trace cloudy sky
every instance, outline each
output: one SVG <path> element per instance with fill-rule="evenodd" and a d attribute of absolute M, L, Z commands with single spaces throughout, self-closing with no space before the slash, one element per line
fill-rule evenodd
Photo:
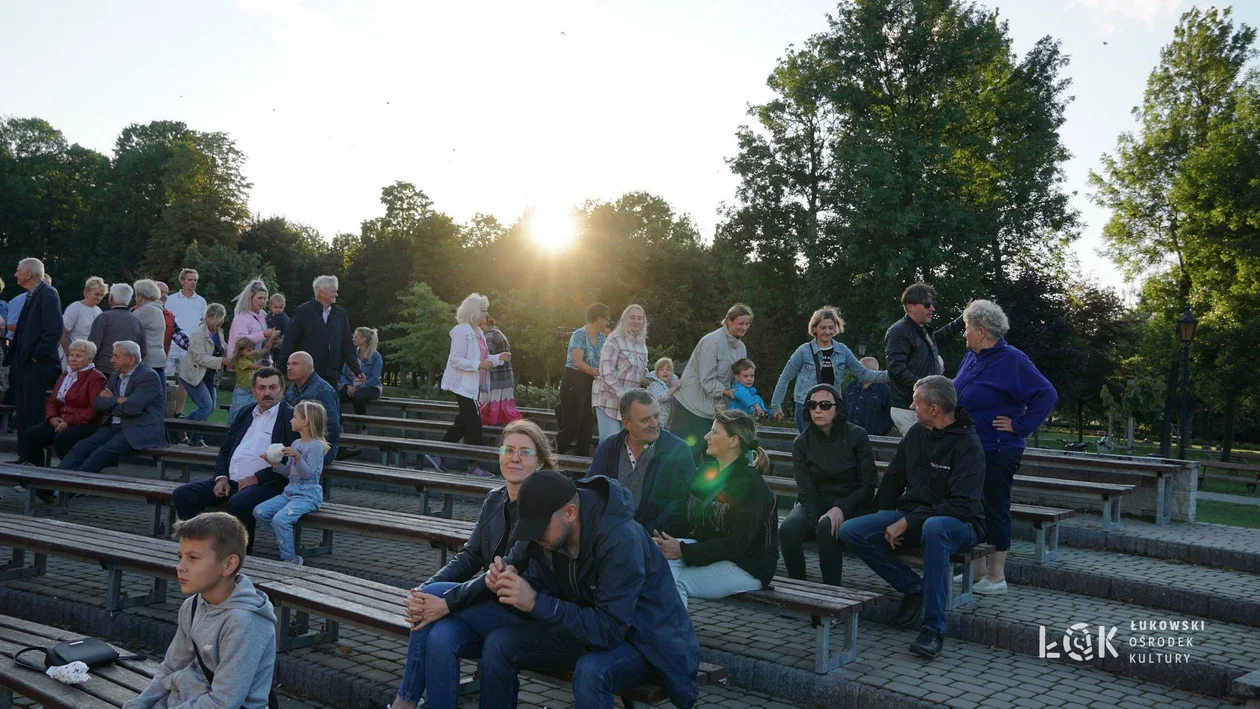
<path fill-rule="evenodd" d="M 73 141 L 109 154 L 120 130 L 129 123 L 175 118 L 197 129 L 227 131 L 247 155 L 252 210 L 308 223 L 330 237 L 380 213 L 379 188 L 398 179 L 416 183 L 445 211 L 461 221 L 483 211 L 511 223 L 530 205 L 549 211 L 634 190 L 652 191 L 691 215 L 707 238 L 712 235 L 720 203 L 733 197 L 735 181 L 723 162 L 735 152 L 735 127 L 748 121 L 746 106 L 768 98 L 765 79 L 786 47 L 824 29 L 832 0 L 638 0 L 634 2 L 529 1 L 255 0 L 173 3 L 156 0 L 47 0 L 0 6 L 0 114 L 44 117 Z M 1134 126 L 1129 110 L 1141 100 L 1144 82 L 1188 3 L 1180 0 L 987 0 L 1007 21 L 1019 52 L 1047 33 L 1062 40 L 1074 86 L 1063 137 L 1072 154 L 1067 184 L 1088 224 L 1077 250 L 1084 268 L 1105 283 L 1123 288 L 1123 278 L 1097 252 L 1105 213 L 1088 203 L 1087 175 L 1121 132 Z M 1260 26 L 1260 1 L 1237 4 L 1235 19 Z"/>

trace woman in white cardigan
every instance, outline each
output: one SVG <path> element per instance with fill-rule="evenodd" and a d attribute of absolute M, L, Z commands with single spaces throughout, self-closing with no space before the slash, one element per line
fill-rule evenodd
<path fill-rule="evenodd" d="M 456 396 L 458 412 L 451 428 L 447 431 L 442 440 L 446 442 L 462 441 L 474 445 L 483 445 L 482 427 L 478 404 L 482 381 L 487 375 L 488 370 L 512 359 L 509 352 L 490 355 L 480 326 L 489 314 L 489 298 L 478 293 L 473 293 L 463 300 L 456 314 L 457 325 L 450 331 L 451 344 L 450 353 L 440 387 Z M 468 472 L 485 477 L 493 475 L 475 464 Z M 444 470 L 441 459 L 437 457 L 425 456 L 436 469 Z"/>

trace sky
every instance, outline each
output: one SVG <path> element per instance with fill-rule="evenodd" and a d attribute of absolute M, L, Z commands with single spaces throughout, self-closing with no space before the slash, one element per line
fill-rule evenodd
<path fill-rule="evenodd" d="M 736 153 L 736 127 L 752 122 L 747 107 L 770 98 L 765 80 L 787 48 L 824 29 L 834 0 L 682 0 L 590 1 L 218 0 L 185 4 L 156 0 L 44 0 L 0 6 L 0 115 L 43 117 L 73 141 L 110 155 L 119 132 L 129 123 L 179 119 L 196 130 L 228 132 L 247 156 L 251 211 L 310 224 L 329 238 L 381 213 L 380 188 L 399 180 L 415 183 L 445 212 L 462 223 L 481 211 L 511 224 L 530 206 L 552 214 L 591 199 L 610 199 L 638 189 L 662 196 L 712 238 L 721 205 L 733 199 L 737 182 L 724 162 Z M 1072 84 L 1062 137 L 1074 157 L 1066 165 L 1067 189 L 1087 225 L 1075 248 L 1083 271 L 1104 284 L 1127 290 L 1122 274 L 1101 254 L 1101 230 L 1109 214 L 1089 201 L 1088 175 L 1122 132 L 1137 126 L 1129 111 L 1140 103 L 1146 80 L 1188 2 L 1180 0 L 984 0 L 1007 21 L 1017 54 L 1046 34 L 1061 40 Z M 1235 4 L 1235 20 L 1260 26 L 1260 0 Z"/>

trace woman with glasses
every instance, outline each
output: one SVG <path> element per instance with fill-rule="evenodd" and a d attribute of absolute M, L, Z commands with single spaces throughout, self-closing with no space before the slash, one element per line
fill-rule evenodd
<path fill-rule="evenodd" d="M 799 431 L 805 432 L 810 419 L 804 412 L 805 393 L 816 384 L 829 384 L 837 388 L 841 385 L 842 373 L 846 370 L 860 381 L 867 383 L 887 383 L 889 379 L 887 371 L 874 371 L 866 368 L 847 346 L 834 340 L 836 335 L 844 332 L 845 324 L 835 307 L 824 305 L 813 313 L 809 322 L 808 333 L 814 339 L 801 345 L 788 360 L 774 390 L 770 407 L 775 421 L 783 418 L 781 408 L 790 382 L 795 379 L 795 420 Z"/>
<path fill-rule="evenodd" d="M 450 330 L 450 353 L 440 387 L 456 396 L 458 412 L 451 427 L 442 438 L 444 442 L 463 442 L 473 445 L 483 445 L 482 424 L 478 403 L 481 389 L 488 384 L 488 370 L 511 360 L 510 351 L 491 355 L 481 327 L 489 314 L 489 298 L 474 292 L 464 299 L 456 313 L 457 325 Z M 493 477 L 493 474 L 474 464 L 468 473 L 482 477 Z M 427 460 L 438 470 L 444 470 L 442 459 L 426 455 Z"/>
<path fill-rule="evenodd" d="M 412 626 L 402 683 L 391 709 L 414 709 L 427 690 L 426 708 L 452 708 L 456 706 L 460 681 L 459 659 L 479 657 L 483 638 L 493 629 L 528 620 L 528 616 L 500 603 L 484 587 L 484 573 L 495 558 L 507 556 L 509 535 L 518 518 L 516 498 L 521 484 L 537 470 L 556 468 L 553 452 L 542 429 L 532 421 L 521 419 L 505 425 L 500 441 L 499 461 L 506 486 L 490 492 L 483 504 L 476 527 L 460 552 L 424 584 L 410 592 L 405 602 L 405 614 Z"/>
<path fill-rule="evenodd" d="M 867 513 L 876 490 L 877 478 L 874 456 L 865 430 L 847 422 L 847 409 L 838 389 L 829 384 L 818 384 L 809 390 L 803 406 L 809 425 L 795 440 L 793 451 L 794 476 L 798 490 L 798 501 L 779 527 L 781 548 L 786 568 L 791 579 L 806 579 L 806 567 L 803 545 L 806 540 L 816 540 L 823 581 L 827 585 L 841 586 L 842 546 L 836 534 L 844 521 Z"/>

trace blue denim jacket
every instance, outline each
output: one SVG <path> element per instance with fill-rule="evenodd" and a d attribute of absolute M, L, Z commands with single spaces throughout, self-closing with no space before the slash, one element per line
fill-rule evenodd
<path fill-rule="evenodd" d="M 374 352 L 369 360 L 360 359 L 359 363 L 366 380 L 364 384 L 359 384 L 347 364 L 343 364 L 340 376 L 340 384 L 344 386 L 349 385 L 367 387 L 372 387 L 383 390 L 381 378 L 383 369 L 383 359 L 379 352 Z"/>
<path fill-rule="evenodd" d="M 804 403 L 808 391 L 818 383 L 815 358 L 821 362 L 817 340 L 811 340 L 798 348 L 793 354 L 784 368 L 772 395 L 771 410 L 779 410 L 784 400 L 789 382 L 795 377 L 794 402 L 800 404 Z M 890 380 L 886 371 L 868 370 L 851 351 L 847 346 L 833 339 L 832 364 L 835 376 L 834 385 L 839 388 L 842 377 L 842 372 L 846 369 L 861 381 L 875 383 L 886 383 Z"/>
<path fill-rule="evenodd" d="M 291 383 L 285 391 L 284 401 L 293 407 L 301 400 L 315 400 L 323 405 L 327 414 L 327 424 L 326 439 L 331 447 L 324 457 L 324 464 L 327 465 L 334 461 L 337 452 L 341 430 L 339 402 L 336 391 L 316 373 L 312 372 L 304 387 L 299 390 L 296 383 Z"/>

